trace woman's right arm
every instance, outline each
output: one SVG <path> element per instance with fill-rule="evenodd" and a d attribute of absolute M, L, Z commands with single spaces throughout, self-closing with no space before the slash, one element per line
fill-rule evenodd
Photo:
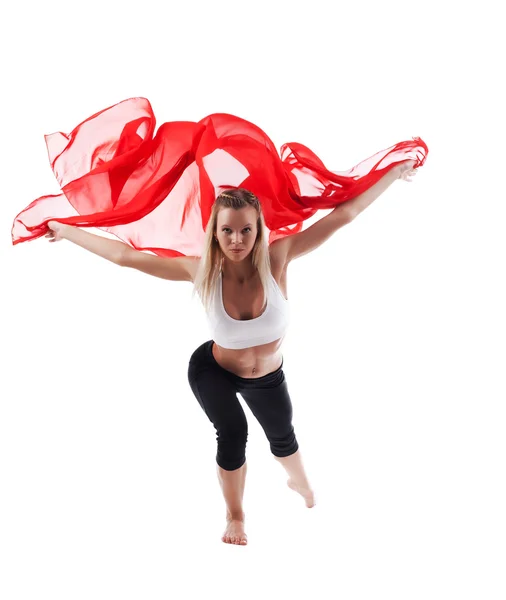
<path fill-rule="evenodd" d="M 62 239 L 66 239 L 120 266 L 134 268 L 145 273 L 162 278 L 175 281 L 193 281 L 201 258 L 190 256 L 168 257 L 161 257 L 136 250 L 127 244 L 120 241 L 113 240 L 96 235 L 73 226 L 51 221 L 47 224 L 51 231 L 46 235 L 53 242 Z"/>

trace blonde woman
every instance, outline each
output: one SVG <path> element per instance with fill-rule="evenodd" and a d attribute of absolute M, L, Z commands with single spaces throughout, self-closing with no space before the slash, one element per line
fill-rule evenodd
<path fill-rule="evenodd" d="M 217 434 L 217 474 L 226 504 L 226 525 L 222 542 L 240 545 L 247 545 L 243 504 L 247 466 L 245 453 L 248 431 L 246 416 L 237 397 L 239 392 L 263 428 L 273 455 L 289 475 L 288 486 L 303 497 L 307 508 L 315 506 L 315 496 L 304 468 L 292 422 L 293 410 L 283 369 L 282 341 L 289 323 L 287 284 L 287 268 L 291 261 L 316 248 L 368 206 L 397 178 L 406 179 L 417 172 L 413 168 L 416 161 L 408 160 L 395 165 L 383 178 L 359 196 L 338 206 L 330 213 L 303 231 L 268 243 L 267 230 L 260 202 L 252 192 L 242 188 L 224 190 L 215 200 L 205 233 L 202 256 L 160 257 L 141 252 L 122 242 L 106 239 L 67 224 L 49 220 L 47 237 L 51 242 L 66 239 L 121 266 L 134 268 L 154 276 L 172 280 L 193 282 L 193 293 L 199 293 L 214 337 L 194 350 L 189 362 L 188 378 L 191 389 Z"/>

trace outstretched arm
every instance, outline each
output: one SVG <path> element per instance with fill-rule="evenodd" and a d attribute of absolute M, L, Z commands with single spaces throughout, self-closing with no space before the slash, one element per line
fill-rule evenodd
<path fill-rule="evenodd" d="M 303 231 L 277 240 L 271 244 L 271 254 L 280 264 L 287 265 L 294 259 L 304 255 L 314 250 L 333 235 L 338 229 L 349 223 L 378 197 L 398 178 L 406 179 L 415 172 L 412 168 L 416 161 L 403 161 L 391 169 L 375 184 L 365 192 L 350 200 L 340 204 L 324 217 Z"/>
<path fill-rule="evenodd" d="M 416 173 L 412 166 L 417 162 L 413 160 L 407 160 L 396 165 L 382 177 L 382 178 L 366 191 L 351 200 L 344 202 L 341 206 L 346 207 L 352 219 L 354 218 L 375 200 L 398 178 L 408 176 Z"/>
<path fill-rule="evenodd" d="M 46 236 L 52 242 L 66 239 L 78 245 L 95 254 L 123 267 L 130 267 L 151 275 L 174 281 L 193 281 L 201 258 L 192 256 L 162 257 L 151 255 L 135 249 L 123 242 L 102 237 L 83 230 L 77 227 L 53 221 L 48 221 L 49 232 Z"/>

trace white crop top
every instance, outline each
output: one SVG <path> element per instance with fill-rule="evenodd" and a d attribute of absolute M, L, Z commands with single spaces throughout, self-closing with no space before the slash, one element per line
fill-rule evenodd
<path fill-rule="evenodd" d="M 269 343 L 284 336 L 289 323 L 290 315 L 288 300 L 284 296 L 271 273 L 269 279 L 269 284 L 266 293 L 267 303 L 263 313 L 259 317 L 248 320 L 238 320 L 231 317 L 226 313 L 223 302 L 222 273 L 220 269 L 212 296 L 210 311 L 206 314 L 213 339 L 218 345 L 228 349 L 242 349 Z"/>

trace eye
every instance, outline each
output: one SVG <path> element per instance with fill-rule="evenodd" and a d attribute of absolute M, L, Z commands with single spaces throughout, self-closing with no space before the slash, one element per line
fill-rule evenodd
<path fill-rule="evenodd" d="M 222 231 L 225 232 L 230 231 L 230 228 L 223 228 Z M 247 227 L 242 231 L 249 230 L 251 231 L 251 228 L 249 227 Z"/>

